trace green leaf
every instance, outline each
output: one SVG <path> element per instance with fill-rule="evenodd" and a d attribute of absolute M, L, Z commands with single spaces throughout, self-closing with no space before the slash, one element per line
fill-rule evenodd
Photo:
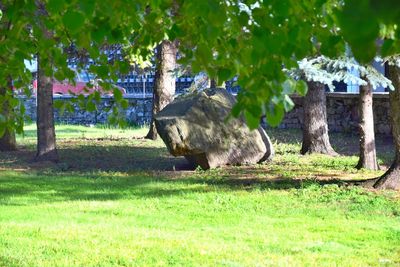
<path fill-rule="evenodd" d="M 71 113 L 73 113 L 75 110 L 74 106 L 70 103 L 68 102 L 67 101 L 65 106 L 67 111 Z"/>
<path fill-rule="evenodd" d="M 129 103 L 128 100 L 124 99 L 122 99 L 120 105 L 121 103 L 121 107 L 124 109 L 127 109 L 129 107 Z"/>
<path fill-rule="evenodd" d="M 95 69 L 96 75 L 97 73 L 99 77 L 103 79 L 107 78 L 109 73 L 109 69 L 108 66 L 97 66 Z"/>
<path fill-rule="evenodd" d="M 218 79 L 218 81 L 222 83 L 222 82 L 226 81 L 230 78 L 231 78 L 232 73 L 230 69 L 226 68 L 221 68 L 223 69 L 219 69 L 217 73 Z"/>
<path fill-rule="evenodd" d="M 6 117 L 4 115 L 0 114 L 0 124 L 4 124 L 6 121 Z"/>
<path fill-rule="evenodd" d="M 199 43 L 196 52 L 198 58 L 203 62 L 207 63 L 211 63 L 213 59 L 210 47 L 203 43 Z"/>
<path fill-rule="evenodd" d="M 93 112 L 97 110 L 97 108 L 95 104 L 91 101 L 89 101 L 86 106 L 86 110 L 89 112 Z"/>
<path fill-rule="evenodd" d="M 121 101 L 123 97 L 122 92 L 118 89 L 120 88 L 114 88 L 113 93 L 115 101 L 119 102 Z"/>
<path fill-rule="evenodd" d="M 130 70 L 130 66 L 128 62 L 124 61 L 119 61 L 118 64 L 119 71 L 123 74 L 127 74 L 129 71 Z"/>
<path fill-rule="evenodd" d="M 283 94 L 290 94 L 292 93 L 294 88 L 293 87 L 293 81 L 289 79 L 287 79 L 282 85 L 283 90 L 282 91 Z"/>
<path fill-rule="evenodd" d="M 92 38 L 95 42 L 100 43 L 109 32 L 107 29 L 100 27 L 95 30 L 91 32 L 90 33 Z"/>
<path fill-rule="evenodd" d="M 54 103 L 54 107 L 59 110 L 60 114 L 63 115 L 64 113 L 68 102 L 61 100 L 55 100 Z"/>
<path fill-rule="evenodd" d="M 287 112 L 291 110 L 294 106 L 295 105 L 292 100 L 288 95 L 285 95 L 283 105 L 284 103 L 284 108 L 285 112 Z"/>
<path fill-rule="evenodd" d="M 249 23 L 249 16 L 246 12 L 242 11 L 242 13 L 241 11 L 238 17 L 238 20 L 241 26 L 247 26 Z"/>
<path fill-rule="evenodd" d="M 376 56 L 376 45 L 375 41 L 378 39 L 380 27 L 378 19 L 372 8 L 371 8 L 369 0 L 358 0 L 356 1 L 346 1 L 342 11 L 337 14 L 340 27 L 345 40 L 349 43 L 356 58 L 363 63 L 368 63 Z"/>
<path fill-rule="evenodd" d="M 178 37 L 182 35 L 182 31 L 177 24 L 173 24 L 173 25 L 169 31 L 168 32 L 168 36 L 170 40 L 174 40 Z"/>
<path fill-rule="evenodd" d="M 268 112 L 266 115 L 266 120 L 268 124 L 274 127 L 279 125 L 282 120 L 284 116 L 284 108 L 282 104 L 279 104 L 275 105 L 271 104 L 268 108 Z"/>
<path fill-rule="evenodd" d="M 0 124 L 0 138 L 3 136 L 6 130 L 6 126 L 2 124 Z M 1 120 L 1 116 L 0 114 L 0 118 Z"/>
<path fill-rule="evenodd" d="M 79 1 L 79 4 L 81 9 L 84 13 L 87 16 L 91 16 L 93 14 L 95 6 L 95 0 L 86 0 L 82 1 Z M 54 0 L 56 1 L 58 0 Z"/>
<path fill-rule="evenodd" d="M 84 101 L 85 100 L 85 96 L 83 94 L 79 94 L 77 97 L 78 101 Z"/>
<path fill-rule="evenodd" d="M 260 118 L 262 114 L 262 110 L 260 106 L 257 104 L 249 104 L 246 106 L 246 110 L 251 113 L 254 117 L 256 117 Z"/>
<path fill-rule="evenodd" d="M 101 95 L 99 91 L 95 91 L 93 95 L 94 96 L 94 100 L 98 103 L 102 102 L 101 101 Z"/>
<path fill-rule="evenodd" d="M 308 86 L 307 86 L 306 82 L 305 82 L 302 80 L 299 81 L 298 82 L 297 80 L 295 89 L 301 96 L 305 96 L 308 90 Z"/>
<path fill-rule="evenodd" d="M 74 33 L 78 32 L 83 28 L 84 24 L 85 18 L 83 14 L 79 12 L 71 10 L 68 10 L 64 15 L 62 19 L 63 22 L 65 26 L 70 32 Z"/>
<path fill-rule="evenodd" d="M 289 12 L 289 8 L 288 1 L 286 0 L 277 0 L 279 1 L 275 1 L 273 7 L 274 11 L 280 16 L 284 17 L 288 16 Z"/>
<path fill-rule="evenodd" d="M 8 100 L 10 107 L 14 108 L 18 106 L 19 102 L 20 101 L 16 98 L 13 98 L 13 97 L 9 99 Z"/>
<path fill-rule="evenodd" d="M 340 53 L 341 52 L 340 49 L 343 49 L 343 45 L 342 38 L 339 36 L 332 36 L 332 35 L 327 38 L 328 39 L 322 40 L 321 39 L 322 44 L 321 45 L 321 53 L 329 57 L 336 57 L 339 50 Z"/>
<path fill-rule="evenodd" d="M 250 129 L 254 129 L 258 128 L 260 121 L 260 117 L 256 116 L 255 116 L 251 113 L 246 110 L 244 113 L 244 117 L 245 115 L 246 122 Z"/>
<path fill-rule="evenodd" d="M 61 100 L 55 100 L 54 103 L 54 108 L 59 109 L 61 109 L 64 105 L 65 101 Z"/>
<path fill-rule="evenodd" d="M 393 46 L 394 42 L 394 40 L 390 39 L 386 39 L 388 40 L 385 40 L 381 48 L 381 53 L 382 57 L 385 57 L 393 54 L 394 52 Z"/>
<path fill-rule="evenodd" d="M 231 112 L 233 116 L 237 118 L 240 114 L 242 109 L 240 105 L 239 104 L 235 104 L 232 109 Z"/>
<path fill-rule="evenodd" d="M 111 35 L 109 37 L 110 41 L 113 41 L 115 43 L 119 41 L 123 41 L 122 40 L 124 36 L 123 37 L 123 32 L 119 29 L 112 29 L 111 31 Z"/>
<path fill-rule="evenodd" d="M 46 7 L 50 12 L 57 13 L 62 12 L 65 7 L 65 1 L 63 0 L 49 0 L 46 6 Z"/>

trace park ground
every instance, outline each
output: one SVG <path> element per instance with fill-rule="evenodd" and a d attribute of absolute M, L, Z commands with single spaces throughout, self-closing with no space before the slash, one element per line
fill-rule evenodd
<path fill-rule="evenodd" d="M 338 157 L 315 155 L 299 156 L 301 133 L 295 130 L 269 130 L 276 149 L 276 155 L 273 161 L 263 165 L 221 168 L 207 171 L 191 168 L 184 159 L 171 157 L 161 141 L 150 141 L 140 138 L 146 134 L 146 129 L 117 129 L 63 125 L 56 126 L 60 159 L 58 164 L 32 162 L 35 146 L 35 127 L 28 125 L 24 136 L 18 136 L 19 152 L 0 153 L 0 266 L 238 266 L 400 266 L 400 193 L 392 191 L 377 191 L 347 185 L 345 181 L 371 178 L 382 174 L 393 156 L 393 147 L 388 137 L 378 137 L 378 158 L 384 169 L 376 172 L 353 169 L 357 162 L 358 136 L 347 134 L 331 134 L 331 140 L 336 150 L 344 156 Z"/>

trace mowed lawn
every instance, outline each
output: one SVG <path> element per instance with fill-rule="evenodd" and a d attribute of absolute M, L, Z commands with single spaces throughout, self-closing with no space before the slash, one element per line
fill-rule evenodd
<path fill-rule="evenodd" d="M 19 137 L 20 151 L 11 153 L 0 153 L 0 266 L 306 266 L 400 266 L 400 193 L 392 191 L 378 192 L 348 185 L 338 180 L 363 179 L 379 175 L 384 172 L 357 171 L 353 168 L 357 162 L 357 136 L 331 135 L 333 145 L 344 157 L 332 157 L 317 155 L 299 156 L 301 132 L 296 131 L 270 130 L 278 154 L 273 161 L 264 165 L 222 168 L 208 171 L 193 168 L 182 158 L 171 157 L 160 140 L 154 142 L 142 139 L 147 129 L 112 129 L 62 125 L 57 127 L 58 146 L 61 160 L 58 164 L 32 162 L 35 146 L 35 128 L 28 125 L 25 137 Z M 382 138 L 378 140 L 380 164 L 385 168 L 389 164 L 393 153 L 390 140 Z"/>

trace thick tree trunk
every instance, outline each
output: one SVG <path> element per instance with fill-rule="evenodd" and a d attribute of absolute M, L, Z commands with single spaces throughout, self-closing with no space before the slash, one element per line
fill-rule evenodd
<path fill-rule="evenodd" d="M 176 67 L 176 55 L 177 51 L 176 44 L 177 43 L 165 40 L 157 47 L 157 60 L 156 64 L 155 85 L 153 92 L 153 101 L 152 116 L 153 118 L 151 122 L 149 131 L 145 138 L 147 139 L 156 140 L 157 138 L 157 132 L 154 121 L 154 116 L 168 104 L 173 100 L 175 93 L 175 82 L 176 80 L 173 71 Z"/>
<path fill-rule="evenodd" d="M 304 109 L 303 138 L 301 154 L 314 153 L 318 153 L 332 155 L 338 155 L 333 149 L 329 141 L 328 130 L 326 106 L 326 98 L 323 84 L 314 82 L 308 82 L 308 91 L 304 99 L 303 105 Z"/>
<path fill-rule="evenodd" d="M 360 152 L 359 161 L 356 167 L 358 169 L 364 168 L 371 170 L 378 170 L 379 168 L 377 161 L 376 155 L 375 138 L 374 123 L 373 112 L 373 95 L 372 88 L 371 84 L 364 86 L 360 86 L 359 109 L 359 114 L 360 120 L 359 124 L 360 142 Z"/>
<path fill-rule="evenodd" d="M 389 92 L 390 104 L 390 112 L 392 124 L 392 131 L 396 154 L 395 159 L 391 166 L 382 177 L 380 177 L 374 185 L 375 188 L 382 189 L 391 189 L 400 190 L 400 68 L 396 66 L 388 66 L 388 75 L 394 86 L 395 90 Z"/>
<path fill-rule="evenodd" d="M 37 148 L 36 161 L 58 161 L 58 155 L 56 147 L 56 140 L 54 123 L 53 100 L 53 78 L 46 76 L 43 69 L 43 65 L 42 58 L 38 55 L 38 77 L 37 100 Z"/>
<path fill-rule="evenodd" d="M 0 138 L 0 151 L 12 151 L 16 150 L 16 142 L 15 131 L 7 129 L 6 129 L 4 133 Z M 10 118 L 10 113 L 12 108 L 10 106 L 9 101 L 4 101 L 3 104 L 1 111 L 1 115 L 3 115 L 7 122 Z M 0 88 L 0 95 L 4 97 L 7 93 L 7 88 Z M 8 79 L 8 82 L 9 90 L 12 90 L 12 84 L 11 79 Z"/>

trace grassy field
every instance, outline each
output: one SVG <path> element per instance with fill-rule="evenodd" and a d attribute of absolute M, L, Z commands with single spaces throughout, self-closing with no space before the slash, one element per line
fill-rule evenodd
<path fill-rule="evenodd" d="M 0 266 L 249 266 L 400 266 L 400 192 L 379 192 L 332 183 L 333 180 L 363 179 L 376 176 L 384 172 L 358 171 L 353 168 L 357 161 L 357 136 L 331 135 L 335 150 L 346 156 L 330 157 L 318 155 L 298 156 L 301 135 L 299 131 L 270 130 L 277 152 L 273 162 L 264 165 L 222 168 L 208 171 L 191 168 L 184 159 L 171 157 L 161 141 L 148 141 L 141 138 L 147 129 L 130 129 L 126 130 L 63 125 L 57 127 L 58 144 L 61 163 L 33 163 L 35 144 L 35 127 L 28 126 L 24 137 L 18 137 L 19 151 L 11 153 L 0 153 Z M 393 155 L 391 141 L 381 137 L 378 141 L 379 163 L 385 168 Z"/>

